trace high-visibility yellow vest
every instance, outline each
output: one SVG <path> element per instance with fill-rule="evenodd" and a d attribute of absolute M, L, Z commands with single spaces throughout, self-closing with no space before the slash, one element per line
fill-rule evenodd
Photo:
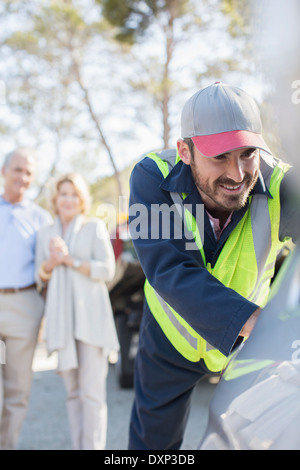
<path fill-rule="evenodd" d="M 250 204 L 245 214 L 229 236 L 214 267 L 206 262 L 201 236 L 194 217 L 181 203 L 186 225 L 193 236 L 201 255 L 204 267 L 224 285 L 234 290 L 244 297 L 262 307 L 267 303 L 271 278 L 273 277 L 276 259 L 286 240 L 282 242 L 279 239 L 280 209 L 280 183 L 289 166 L 278 160 L 272 159 L 273 165 L 268 164 L 262 159 L 261 172 L 273 198 L 262 195 L 249 196 Z M 144 289 L 145 295 L 149 308 L 168 339 L 177 350 L 187 359 L 192 362 L 197 362 L 203 358 L 208 369 L 213 372 L 220 372 L 226 364 L 227 358 L 221 352 L 210 345 L 187 323 L 181 315 L 177 312 L 157 293 L 146 278 Z M 152 153 L 146 156 L 155 161 L 164 178 L 168 176 L 170 170 L 179 160 L 178 154 L 172 151 L 167 151 L 159 155 Z M 174 202 L 183 201 L 187 194 L 170 193 Z"/>

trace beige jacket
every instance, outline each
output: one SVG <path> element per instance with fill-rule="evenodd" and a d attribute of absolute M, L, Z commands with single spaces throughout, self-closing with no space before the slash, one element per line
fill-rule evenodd
<path fill-rule="evenodd" d="M 90 277 L 83 275 L 75 269 L 64 266 L 55 267 L 49 282 L 45 307 L 45 327 L 44 334 L 49 354 L 58 350 L 58 370 L 66 370 L 78 367 L 75 343 L 75 339 L 103 348 L 106 354 L 120 350 L 108 291 L 106 283 L 113 278 L 115 270 L 115 258 L 109 236 L 104 223 L 98 219 L 93 218 L 87 219 L 82 216 L 78 216 L 71 223 L 64 237 L 72 256 L 83 261 L 90 261 L 91 273 Z M 49 242 L 53 236 L 61 236 L 61 225 L 58 217 L 53 225 L 42 228 L 37 235 L 36 262 L 36 283 L 42 284 L 38 274 L 41 263 L 49 257 Z"/>

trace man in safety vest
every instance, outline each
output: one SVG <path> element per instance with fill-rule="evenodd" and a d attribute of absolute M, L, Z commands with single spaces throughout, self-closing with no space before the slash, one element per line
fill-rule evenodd
<path fill-rule="evenodd" d="M 259 110 L 254 100 L 241 89 L 217 82 L 194 94 L 184 106 L 181 118 L 181 138 L 177 143 L 177 151 L 168 150 L 159 154 L 151 153 L 135 166 L 131 178 L 131 191 L 129 213 L 129 226 L 135 248 L 146 276 L 144 313 L 140 330 L 140 340 L 135 366 L 135 395 L 130 426 L 129 449 L 175 450 L 180 448 L 188 417 L 192 390 L 197 382 L 206 375 L 220 373 L 233 349 L 250 335 L 261 309 L 267 302 L 277 256 L 286 241 L 296 239 L 299 210 L 292 197 L 293 187 L 290 167 L 272 156 L 262 136 L 262 128 Z"/>

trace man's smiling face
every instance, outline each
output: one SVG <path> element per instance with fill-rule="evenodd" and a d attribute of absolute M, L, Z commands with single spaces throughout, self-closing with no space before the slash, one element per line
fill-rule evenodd
<path fill-rule="evenodd" d="M 258 178 L 260 166 L 260 155 L 258 149 L 250 148 L 242 148 L 214 157 L 206 157 L 194 146 L 192 154 L 182 147 L 180 154 L 183 161 L 191 166 L 191 169 L 194 180 L 206 208 L 212 215 L 217 215 L 223 212 L 227 213 L 241 209 L 246 203 L 250 193 Z M 182 141 L 181 146 L 189 147 Z"/>
<path fill-rule="evenodd" d="M 12 158 L 8 164 L 2 168 L 2 174 L 5 180 L 4 193 L 4 198 L 11 202 L 16 203 L 22 201 L 25 192 L 29 187 L 33 180 L 35 170 L 35 166 L 34 159 L 30 157 L 19 154 L 15 154 Z"/>

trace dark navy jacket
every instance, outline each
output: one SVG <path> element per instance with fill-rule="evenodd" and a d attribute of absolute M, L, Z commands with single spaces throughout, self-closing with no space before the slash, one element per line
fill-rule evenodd
<path fill-rule="evenodd" d="M 140 215 L 136 210 L 135 204 L 144 204 L 148 210 L 148 221 L 144 220 L 143 232 L 148 225 L 148 237 L 134 239 L 133 242 L 139 259 L 146 276 L 152 286 L 188 323 L 195 330 L 207 341 L 227 356 L 232 349 L 244 324 L 258 306 L 249 301 L 231 289 L 226 287 L 202 267 L 200 250 L 185 250 L 186 240 L 184 236 L 178 237 L 163 238 L 161 234 L 154 239 L 150 239 L 151 225 L 151 205 L 174 204 L 169 192 L 188 193 L 183 203 L 191 205 L 194 214 L 196 210 L 196 204 L 203 204 L 201 197 L 195 185 L 189 166 L 180 161 L 170 172 L 165 180 L 156 164 L 152 159 L 146 157 L 135 166 L 132 173 L 130 183 L 130 196 L 129 225 L 134 224 Z M 246 212 L 248 205 L 240 210 L 233 213 L 231 221 L 222 234 L 220 240 L 216 241 L 207 215 L 204 210 L 204 248 L 206 261 L 214 265 L 226 240 L 231 232 Z M 288 205 L 290 185 L 286 174 L 282 183 L 280 237 L 293 236 L 296 230 L 293 226 L 295 220 L 299 220 L 299 206 L 295 204 L 295 207 Z M 266 198 L 271 197 L 261 174 L 251 194 L 261 194 Z"/>

